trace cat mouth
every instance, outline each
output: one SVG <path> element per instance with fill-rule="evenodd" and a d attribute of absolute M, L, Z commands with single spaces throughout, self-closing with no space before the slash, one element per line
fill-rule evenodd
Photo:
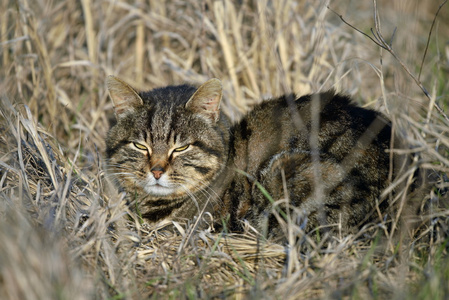
<path fill-rule="evenodd" d="M 162 183 L 156 182 L 156 183 L 149 185 L 147 184 L 144 188 L 147 193 L 153 196 L 167 196 L 174 193 L 175 192 L 175 188 L 168 186 Z"/>

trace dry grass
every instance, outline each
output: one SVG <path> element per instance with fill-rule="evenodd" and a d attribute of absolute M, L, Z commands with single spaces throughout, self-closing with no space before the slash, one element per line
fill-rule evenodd
<path fill-rule="evenodd" d="M 111 0 L 53 1 L 5 0 L 0 3 L 0 89 L 2 94 L 0 108 L 0 293 L 4 299 L 102 298 L 262 298 L 306 299 L 310 298 L 445 299 L 449 294 L 449 261 L 448 257 L 449 205 L 443 190 L 449 186 L 446 174 L 449 169 L 449 124 L 434 106 L 435 102 L 447 112 L 449 60 L 449 6 L 443 7 L 433 31 L 420 80 L 431 96 L 429 100 L 392 56 L 346 25 L 326 7 L 326 1 L 131 1 Z M 441 179 L 432 188 L 413 196 L 401 196 L 396 200 L 405 205 L 398 217 L 405 215 L 408 206 L 423 206 L 417 225 L 393 239 L 388 229 L 377 223 L 355 236 L 319 238 L 301 235 L 286 245 L 265 241 L 249 229 L 246 235 L 225 235 L 208 231 L 196 231 L 190 224 L 160 224 L 157 228 L 142 224 L 129 211 L 104 172 L 104 139 L 113 113 L 104 82 L 108 74 L 116 74 L 142 90 L 182 82 L 198 84 L 213 76 L 223 80 L 226 99 L 224 110 L 236 118 L 260 99 L 292 91 L 302 94 L 332 88 L 352 95 L 360 104 L 380 110 L 393 120 L 395 128 L 403 137 L 414 159 L 413 166 L 439 174 Z M 418 74 L 431 24 L 439 2 L 378 1 L 383 36 L 389 38 L 397 25 L 392 47 L 413 74 Z M 337 0 L 329 5 L 355 26 L 369 35 L 373 22 L 371 1 Z"/>

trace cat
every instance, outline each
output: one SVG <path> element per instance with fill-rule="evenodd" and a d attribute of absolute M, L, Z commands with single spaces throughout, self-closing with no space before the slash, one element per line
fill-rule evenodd
<path fill-rule="evenodd" d="M 315 228 L 335 228 L 338 223 L 340 228 L 349 232 L 378 217 L 376 207 L 383 212 L 388 205 L 387 201 L 379 201 L 380 194 L 389 182 L 390 158 L 388 151 L 392 137 L 390 121 L 378 112 L 356 106 L 350 98 L 331 91 L 298 97 L 292 94 L 264 101 L 257 105 L 234 125 L 220 109 L 223 91 L 220 79 L 211 79 L 198 88 L 188 85 L 169 86 L 139 93 L 118 77 L 109 76 L 106 81 L 117 121 L 108 133 L 106 140 L 106 153 L 110 170 L 115 177 L 121 190 L 126 191 L 143 218 L 151 223 L 166 219 L 193 219 L 205 212 L 211 213 L 217 223 L 223 224 L 230 232 L 240 232 L 245 221 L 258 230 L 279 234 L 278 218 L 294 210 L 301 213 L 305 231 L 309 232 Z M 275 206 L 280 212 L 277 217 L 272 213 Z"/>

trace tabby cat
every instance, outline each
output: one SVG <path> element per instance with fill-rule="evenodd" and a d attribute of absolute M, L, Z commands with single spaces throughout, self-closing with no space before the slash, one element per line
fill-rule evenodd
<path fill-rule="evenodd" d="M 218 79 L 211 79 L 198 88 L 188 85 L 170 86 L 140 93 L 118 78 L 109 75 L 107 84 L 114 106 L 117 122 L 110 130 L 106 139 L 108 164 L 122 190 L 126 191 L 143 217 L 151 223 L 164 219 L 193 219 L 205 211 L 210 212 L 218 223 L 224 223 L 230 231 L 240 231 L 245 220 L 259 231 L 267 227 L 270 232 L 277 232 L 278 221 L 273 213 L 274 206 L 285 213 L 294 211 L 303 213 L 306 232 L 318 226 L 331 228 L 337 225 L 344 229 L 356 228 L 379 215 L 375 212 L 380 194 L 388 181 L 390 159 L 386 150 L 390 147 L 391 129 L 390 122 L 377 112 L 356 106 L 348 97 L 328 92 L 299 97 L 287 95 L 258 104 L 236 124 L 232 125 L 220 108 L 222 97 L 222 85 Z"/>

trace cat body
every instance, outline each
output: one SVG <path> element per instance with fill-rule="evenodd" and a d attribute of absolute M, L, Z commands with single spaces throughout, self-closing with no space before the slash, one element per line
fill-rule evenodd
<path fill-rule="evenodd" d="M 137 204 L 138 210 L 147 221 L 154 222 L 164 219 L 191 219 L 205 211 L 212 213 L 218 223 L 224 222 L 230 231 L 240 231 L 244 219 L 261 231 L 267 224 L 270 232 L 279 231 L 273 209 L 273 201 L 278 201 L 276 207 L 286 213 L 295 211 L 307 218 L 306 231 L 318 226 L 331 227 L 338 223 L 344 229 L 356 228 L 372 218 L 381 192 L 387 185 L 390 159 L 386 149 L 390 147 L 391 129 L 388 121 L 380 113 L 353 105 L 349 98 L 329 92 L 300 97 L 288 95 L 266 101 L 256 106 L 234 126 L 219 108 L 223 89 L 218 79 L 209 80 L 197 89 L 187 85 L 166 87 L 147 92 L 139 93 L 118 78 L 110 76 L 107 81 L 110 94 L 114 104 L 117 121 L 107 136 L 107 153 L 110 169 L 120 185 Z"/>

